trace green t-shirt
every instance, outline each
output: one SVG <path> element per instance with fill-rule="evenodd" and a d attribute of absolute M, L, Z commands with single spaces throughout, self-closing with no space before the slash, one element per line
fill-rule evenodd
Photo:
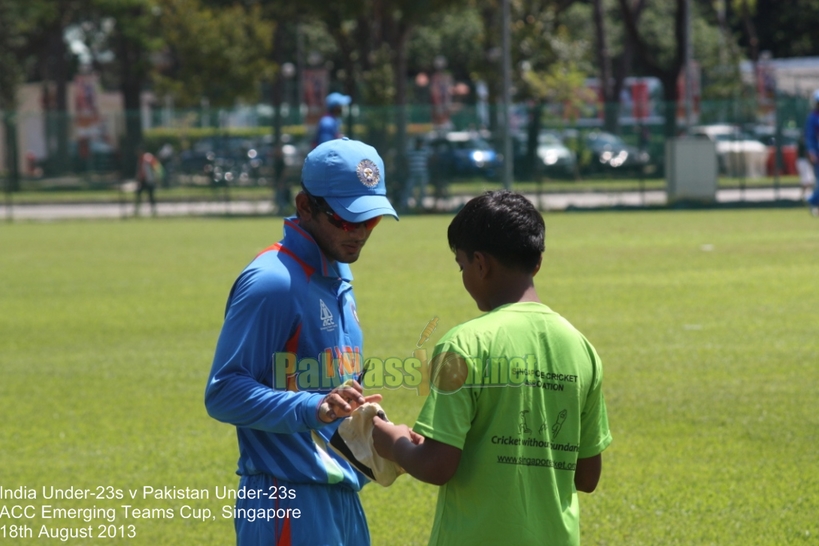
<path fill-rule="evenodd" d="M 430 545 L 494 544 L 571 545 L 579 544 L 579 507 L 573 478 L 577 459 L 592 457 L 602 452 L 611 441 L 602 389 L 602 364 L 592 345 L 569 322 L 543 304 L 529 302 L 506 305 L 451 329 L 436 346 L 429 366 L 433 388 L 413 428 L 420 434 L 463 450 L 455 476 L 440 488 Z"/>

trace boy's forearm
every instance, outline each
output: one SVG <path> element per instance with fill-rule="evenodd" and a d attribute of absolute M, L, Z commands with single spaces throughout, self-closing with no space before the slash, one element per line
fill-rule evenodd
<path fill-rule="evenodd" d="M 425 474 L 423 462 L 421 454 L 422 450 L 419 445 L 413 444 L 411 440 L 405 437 L 397 438 L 397 440 L 393 447 L 393 453 L 396 462 L 410 474 L 418 479 L 424 480 Z"/>
<path fill-rule="evenodd" d="M 599 454 L 589 458 L 578 459 L 574 478 L 576 489 L 586 493 L 592 493 L 596 488 L 600 479 L 602 470 L 602 456 Z"/>
<path fill-rule="evenodd" d="M 426 442 L 419 445 L 415 444 L 409 439 L 405 437 L 400 437 L 395 443 L 393 447 L 393 454 L 396 462 L 411 475 L 418 480 L 435 485 L 443 485 L 452 476 L 446 476 L 441 472 L 443 465 L 436 464 L 431 454 L 427 454 L 425 448 Z"/>
<path fill-rule="evenodd" d="M 373 421 L 373 429 L 372 433 L 373 445 L 378 454 L 385 458 L 396 462 L 413 477 L 424 482 L 436 485 L 443 485 L 455 474 L 461 457 L 461 449 L 429 438 L 424 437 L 410 429 L 405 425 L 395 425 L 376 417 Z"/>

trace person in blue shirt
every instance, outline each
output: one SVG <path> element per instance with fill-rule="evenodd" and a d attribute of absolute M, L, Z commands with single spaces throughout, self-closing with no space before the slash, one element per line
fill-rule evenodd
<path fill-rule="evenodd" d="M 419 189 L 418 197 L 415 200 L 415 208 L 423 211 L 426 192 L 426 187 L 429 182 L 429 162 L 430 154 L 429 149 L 425 146 L 423 137 L 419 136 L 415 138 L 413 149 L 407 153 L 408 171 L 408 175 L 399 205 L 399 210 L 407 210 L 409 206 L 409 201 L 412 196 L 414 199 L 415 188 Z"/>
<path fill-rule="evenodd" d="M 813 92 L 814 109 L 807 117 L 804 133 L 808 159 L 812 165 L 814 170 L 815 187 L 812 194 L 807 198 L 807 202 L 811 208 L 811 213 L 815 216 L 819 216 L 819 89 Z"/>
<path fill-rule="evenodd" d="M 326 112 L 319 121 L 316 129 L 315 146 L 319 145 L 330 140 L 337 139 L 342 137 L 342 123 L 341 116 L 343 107 L 351 104 L 351 97 L 340 93 L 335 92 L 330 94 L 326 97 Z"/>
<path fill-rule="evenodd" d="M 284 239 L 259 253 L 238 277 L 231 290 L 205 394 L 205 404 L 210 417 L 236 426 L 239 447 L 238 474 L 240 478 L 233 515 L 238 546 L 267 544 L 284 545 L 369 545 L 369 530 L 357 493 L 368 479 L 327 446 L 340 421 L 363 403 L 380 401 L 381 395 L 364 396 L 359 381 L 362 367 L 363 341 L 351 282 L 352 276 L 349 265 L 357 260 L 372 231 L 383 216 L 399 218 L 386 196 L 383 161 L 374 148 L 361 142 L 342 138 L 319 145 L 306 157 L 302 171 L 302 190 L 295 198 L 296 216 L 284 219 Z"/>

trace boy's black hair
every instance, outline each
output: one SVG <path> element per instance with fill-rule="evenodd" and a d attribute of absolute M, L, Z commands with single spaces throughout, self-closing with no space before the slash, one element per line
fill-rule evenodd
<path fill-rule="evenodd" d="M 484 252 L 491 255 L 504 266 L 529 272 L 534 272 L 544 251 L 545 225 L 542 216 L 529 200 L 520 194 L 505 190 L 489 191 L 467 202 L 451 222 L 448 229 L 448 242 L 452 251 L 463 250 L 471 261 L 474 251 Z"/>

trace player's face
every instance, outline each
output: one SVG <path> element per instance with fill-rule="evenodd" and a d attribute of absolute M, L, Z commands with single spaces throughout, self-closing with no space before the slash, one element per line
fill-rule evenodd
<path fill-rule="evenodd" d="M 346 231 L 332 225 L 327 218 L 319 216 L 318 223 L 322 226 L 313 235 L 321 249 L 330 260 L 346 263 L 352 263 L 358 260 L 361 251 L 372 231 L 366 228 L 363 224 L 352 231 Z"/>
<path fill-rule="evenodd" d="M 336 214 L 325 204 L 317 210 L 315 206 L 312 210 L 307 203 L 306 210 L 299 209 L 301 224 L 313 237 L 328 259 L 343 263 L 352 263 L 358 260 L 361 251 L 378 221 L 356 224 L 340 221 L 340 217 Z"/>

